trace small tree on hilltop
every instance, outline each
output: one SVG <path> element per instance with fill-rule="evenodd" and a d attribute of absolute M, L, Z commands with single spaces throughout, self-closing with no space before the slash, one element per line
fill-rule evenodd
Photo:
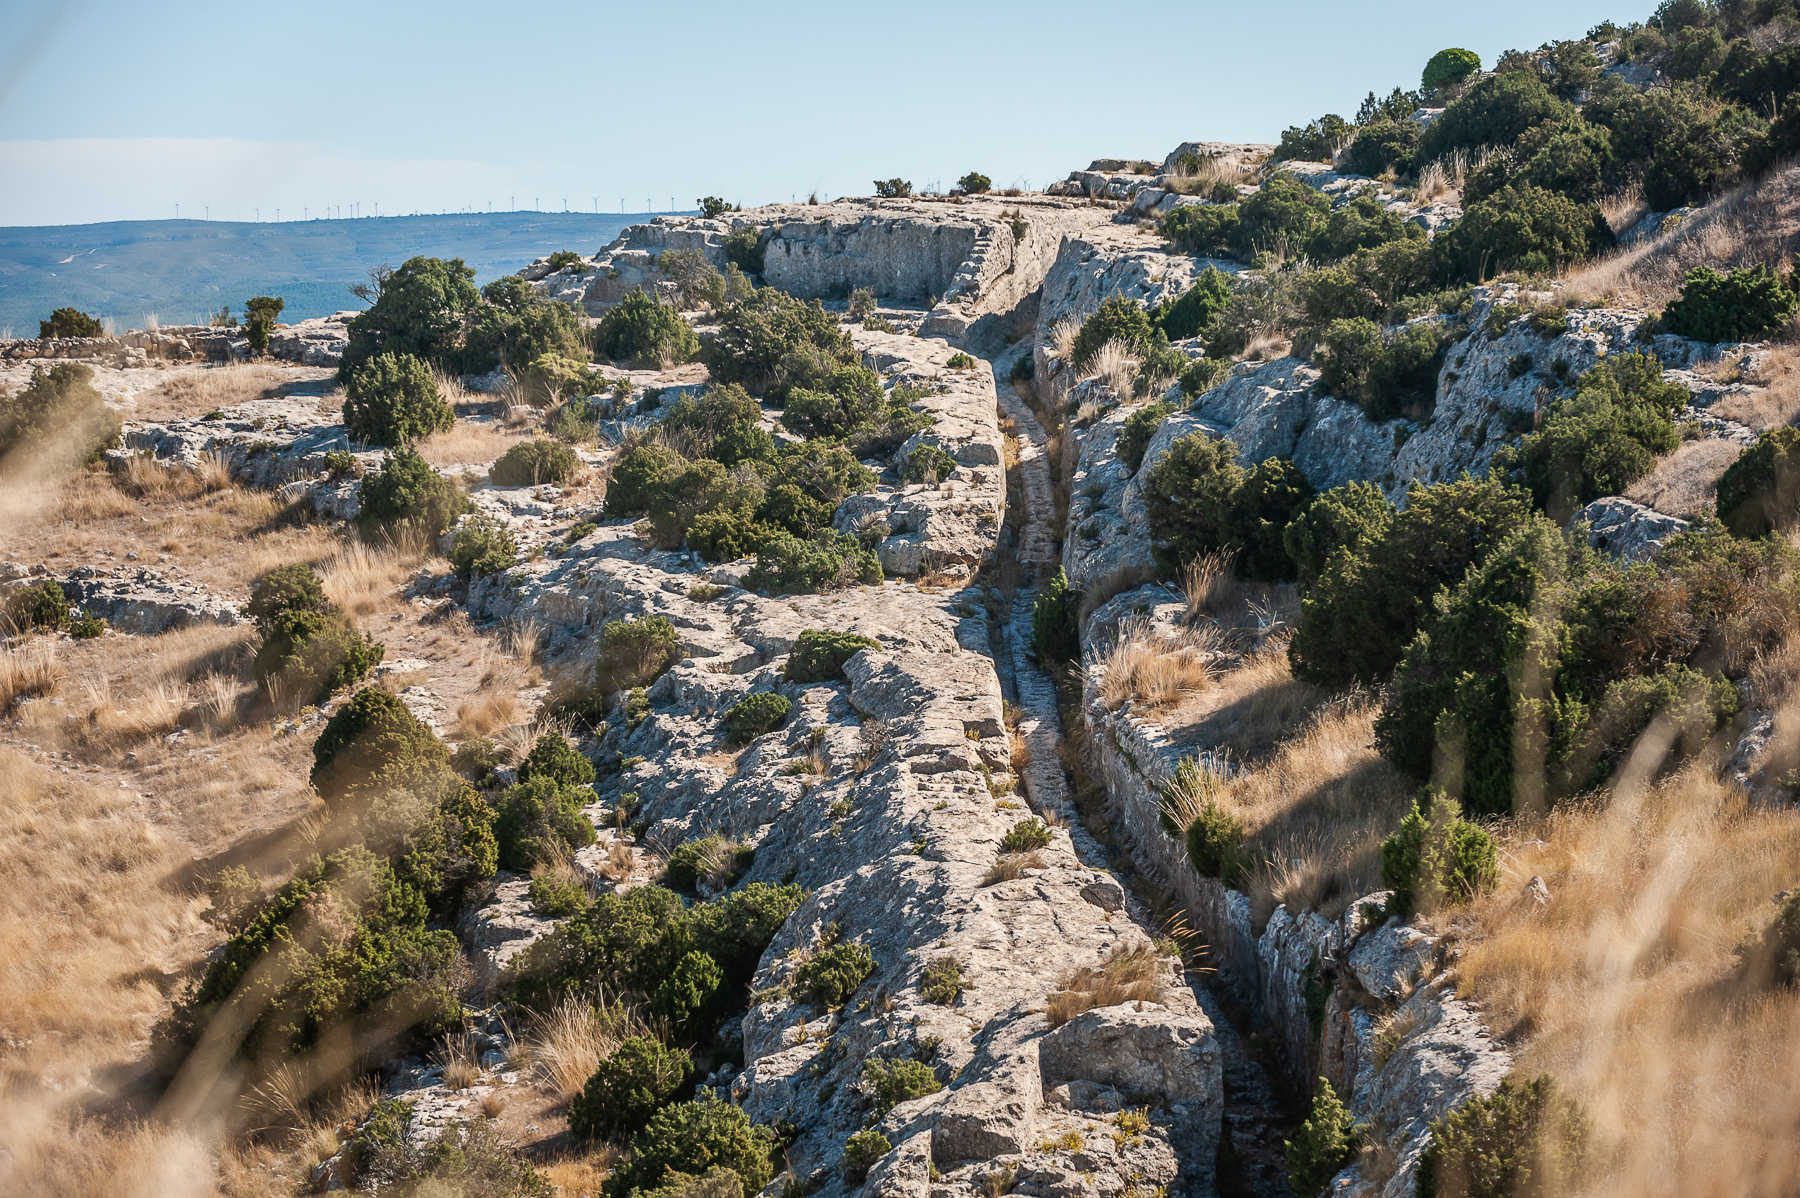
<path fill-rule="evenodd" d="M 958 180 L 958 188 L 966 194 L 980 194 L 989 191 L 992 185 L 989 177 L 979 172 L 972 171 Z"/>
<path fill-rule="evenodd" d="M 698 198 L 696 202 L 702 216 L 709 219 L 716 218 L 727 212 L 734 210 L 734 206 L 719 196 L 708 195 Z"/>
<path fill-rule="evenodd" d="M 902 198 L 912 195 L 912 182 L 896 177 L 884 180 L 874 180 L 874 186 L 878 197 L 885 198 Z"/>
<path fill-rule="evenodd" d="M 87 338 L 103 336 L 103 327 L 100 320 L 73 307 L 55 309 L 48 320 L 40 321 L 39 339 L 62 338 Z"/>
<path fill-rule="evenodd" d="M 271 333 L 284 306 L 284 301 L 281 297 L 259 296 L 245 301 L 245 325 L 250 348 L 253 354 L 260 356 L 267 355 Z"/>
<path fill-rule="evenodd" d="M 1481 68 L 1480 56 L 1470 50 L 1459 48 L 1447 48 L 1433 55 L 1422 72 L 1421 84 L 1427 92 L 1435 92 L 1442 88 L 1459 84 Z"/>

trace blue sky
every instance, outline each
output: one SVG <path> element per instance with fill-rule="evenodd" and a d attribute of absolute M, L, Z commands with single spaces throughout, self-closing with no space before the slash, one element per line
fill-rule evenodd
<path fill-rule="evenodd" d="M 922 187 L 978 168 L 1001 185 L 1041 186 L 1098 156 L 1160 157 L 1183 139 L 1273 140 L 1283 127 L 1334 109 L 1350 115 L 1365 92 L 1415 84 L 1426 57 L 1446 44 L 1470 47 L 1490 63 L 1499 51 L 1582 34 L 1601 19 L 1641 20 L 1650 3 L 1528 0 L 1505 4 L 1262 2 L 1105 7 L 1064 2 L 736 3 L 701 0 L 679 5 L 431 3 L 156 5 L 99 0 L 8 0 L 9 41 L 0 53 L 0 224 L 70 223 L 174 216 L 288 219 L 356 201 L 366 214 L 515 206 L 659 209 L 711 192 L 748 205 L 799 196 L 867 193 L 872 178 L 903 175 Z"/>

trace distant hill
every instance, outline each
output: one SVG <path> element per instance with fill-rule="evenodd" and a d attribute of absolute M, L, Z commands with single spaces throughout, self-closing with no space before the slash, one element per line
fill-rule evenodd
<path fill-rule="evenodd" d="M 626 225 L 649 219 L 643 214 L 509 212 L 258 223 L 169 220 L 30 227 L 0 227 L 0 336 L 36 336 L 37 323 L 55 308 L 70 305 L 114 322 L 118 329 L 143 327 L 152 316 L 163 325 L 200 322 L 227 303 L 240 315 L 244 299 L 261 293 L 285 298 L 284 322 L 359 306 L 348 287 L 365 280 L 371 267 L 397 264 L 415 255 L 464 258 L 482 283 L 517 270 L 536 257 L 565 248 L 591 253 L 613 239 Z"/>

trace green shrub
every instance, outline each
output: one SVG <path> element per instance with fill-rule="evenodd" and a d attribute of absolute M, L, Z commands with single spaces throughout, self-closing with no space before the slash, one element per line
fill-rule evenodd
<path fill-rule="evenodd" d="M 857 942 L 835 944 L 818 950 L 794 972 L 794 992 L 807 1001 L 826 1009 L 840 1008 L 875 969 L 874 957 L 867 947 Z"/>
<path fill-rule="evenodd" d="M 693 330 L 673 307 L 659 302 L 637 287 L 603 316 L 593 331 L 593 346 L 596 353 L 610 360 L 663 368 L 691 360 L 698 354 L 699 344 Z"/>
<path fill-rule="evenodd" d="M 980 194 L 989 191 L 991 187 L 991 179 L 987 176 L 978 172 L 971 171 L 957 181 L 957 187 L 966 194 Z"/>
<path fill-rule="evenodd" d="M 365 361 L 347 379 L 344 406 L 345 425 L 352 439 L 367 444 L 393 447 L 409 444 L 454 425 L 454 415 L 439 393 L 431 369 L 424 361 L 412 355 L 381 353 Z"/>
<path fill-rule="evenodd" d="M 1423 230 L 1406 222 L 1372 195 L 1365 192 L 1334 208 L 1310 244 L 1310 252 L 1317 260 L 1326 261 L 1340 259 L 1361 250 L 1375 248 L 1392 242 L 1409 239 L 1424 240 Z"/>
<path fill-rule="evenodd" d="M 690 950 L 678 960 L 673 970 L 659 982 L 651 996 L 649 1007 L 652 1014 L 665 1021 L 681 1035 L 688 1038 L 697 1038 L 705 1032 L 708 1023 L 716 1020 L 727 997 L 722 969 L 707 953 Z"/>
<path fill-rule="evenodd" d="M 779 728 L 785 723 L 791 708 L 791 701 L 784 696 L 773 692 L 758 692 L 747 696 L 727 710 L 723 719 L 723 726 L 728 742 L 734 745 L 744 745 L 757 738 Z"/>
<path fill-rule="evenodd" d="M 1132 413 L 1121 428 L 1115 447 L 1118 456 L 1134 475 L 1140 467 L 1149 443 L 1165 419 L 1175 411 L 1175 404 L 1162 400 L 1142 407 Z"/>
<path fill-rule="evenodd" d="M 921 996 L 928 1002 L 946 1006 L 953 1005 L 965 990 L 965 981 L 960 964 L 954 957 L 944 956 L 935 959 L 928 963 L 922 971 L 920 984 Z"/>
<path fill-rule="evenodd" d="M 656 268 L 674 285 L 676 305 L 679 309 L 716 308 L 725 301 L 727 288 L 724 276 L 698 250 L 664 250 L 656 259 Z"/>
<path fill-rule="evenodd" d="M 490 479 L 495 485 L 506 487 L 564 483 L 573 477 L 581 467 L 580 459 L 573 449 L 560 441 L 539 438 L 514 445 L 490 467 Z"/>
<path fill-rule="evenodd" d="M 1238 885 L 1251 864 L 1247 841 L 1248 831 L 1243 822 L 1212 799 L 1208 799 L 1186 829 L 1185 838 L 1187 853 L 1191 864 L 1202 876 L 1217 879 L 1230 888 Z"/>
<path fill-rule="evenodd" d="M 1448 48 L 1437 52 L 1427 63 L 1421 75 L 1421 86 L 1427 92 L 1432 92 L 1461 83 L 1481 69 L 1481 59 L 1474 51 L 1458 48 Z"/>
<path fill-rule="evenodd" d="M 1424 131 L 1418 155 L 1420 164 L 1436 160 L 1456 149 L 1477 150 L 1487 146 L 1512 145 L 1532 127 L 1551 120 L 1567 119 L 1574 109 L 1551 94 L 1539 76 L 1532 72 L 1504 72 L 1479 81 L 1451 105 Z"/>
<path fill-rule="evenodd" d="M 604 512 L 609 518 L 643 514 L 651 502 L 664 492 L 669 482 L 688 464 L 680 454 L 666 446 L 652 442 L 643 442 L 625 451 L 614 466 L 605 497 Z"/>
<path fill-rule="evenodd" d="M 454 482 L 433 470 L 413 448 L 402 448 L 390 454 L 379 471 L 365 476 L 359 484 L 359 510 L 355 523 L 364 539 L 416 540 L 427 545 L 434 544 L 457 518 L 473 506 Z"/>
<path fill-rule="evenodd" d="M 245 326 L 250 352 L 257 356 L 265 355 L 268 351 L 271 333 L 284 306 L 284 300 L 279 297 L 259 296 L 245 301 Z"/>
<path fill-rule="evenodd" d="M 1326 328 L 1322 341 L 1326 356 L 1321 368 L 1320 384 L 1336 397 L 1360 404 L 1372 420 L 1387 421 L 1410 411 L 1429 410 L 1435 399 L 1438 375 L 1450 329 L 1429 320 L 1403 326 L 1387 338 L 1373 321 L 1361 317 L 1335 320 Z"/>
<path fill-rule="evenodd" d="M 782 424 L 802 437 L 848 440 L 881 420 L 889 402 L 877 375 L 866 367 L 853 365 L 834 369 L 817 387 L 797 388 L 789 392 L 782 416 Z"/>
<path fill-rule="evenodd" d="M 702 340 L 701 357 L 717 383 L 736 383 L 781 403 L 794 388 L 814 386 L 841 366 L 856 364 L 855 352 L 846 335 L 838 329 L 836 319 L 815 300 L 803 302 L 773 288 L 762 288 L 727 306 L 719 315 L 719 327 Z"/>
<path fill-rule="evenodd" d="M 1570 1193 L 1585 1177 L 1587 1123 L 1575 1102 L 1557 1093 L 1550 1077 L 1542 1076 L 1522 1083 L 1507 1079 L 1490 1095 L 1472 1098 L 1431 1124 L 1431 1140 L 1420 1159 L 1416 1192 L 1423 1198 L 1509 1198 Z"/>
<path fill-rule="evenodd" d="M 957 468 L 956 458 L 935 444 L 925 442 L 916 446 L 907 456 L 903 477 L 908 483 L 934 485 L 950 476 Z"/>
<path fill-rule="evenodd" d="M 663 883 L 671 888 L 684 893 L 693 893 L 703 878 L 720 888 L 728 886 L 752 865 L 755 852 L 750 847 L 727 840 L 723 835 L 717 833 L 683 842 L 670 853 L 665 863 Z"/>
<path fill-rule="evenodd" d="M 998 851 L 1003 854 L 1033 851 L 1047 847 L 1051 841 L 1051 833 L 1047 825 L 1040 819 L 1033 817 L 1017 822 L 1001 839 Z"/>
<path fill-rule="evenodd" d="M 942 1089 L 942 1084 L 929 1064 L 917 1060 L 901 1058 L 889 1059 L 876 1057 L 865 1061 L 861 1075 L 862 1087 L 869 1100 L 874 1118 L 879 1120 L 900 1103 L 935 1093 Z"/>
<path fill-rule="evenodd" d="M 1359 127 L 1342 160 L 1344 168 L 1349 172 L 1372 177 L 1382 175 L 1410 161 L 1421 137 L 1420 127 L 1409 115 L 1398 119 L 1384 118 Z"/>
<path fill-rule="evenodd" d="M 710 562 L 731 562 L 756 554 L 769 544 L 772 539 L 786 530 L 782 526 L 758 520 L 742 508 L 708 510 L 694 517 L 687 530 L 686 543 Z"/>
<path fill-rule="evenodd" d="M 1152 319 L 1170 341 L 1184 340 L 1202 335 L 1229 300 L 1231 293 L 1230 276 L 1216 267 L 1208 266 L 1182 295 L 1173 301 L 1157 308 Z"/>
<path fill-rule="evenodd" d="M 784 667 L 783 675 L 786 680 L 802 684 L 842 680 L 844 666 L 850 657 L 864 649 L 880 649 L 880 641 L 854 633 L 831 630 L 810 629 L 800 632 Z"/>
<path fill-rule="evenodd" d="M 746 573 L 745 582 L 750 588 L 776 594 L 817 593 L 844 588 L 859 583 L 874 585 L 882 581 L 882 570 L 878 558 L 854 537 L 847 534 L 824 531 L 811 539 L 804 541 L 786 534 L 772 538 L 757 554 L 755 565 Z"/>
<path fill-rule="evenodd" d="M 372 286 L 357 291 L 361 297 L 372 301 L 371 306 L 348 322 L 349 341 L 340 360 L 339 380 L 347 383 L 363 363 L 381 353 L 413 356 L 450 368 L 455 362 L 467 321 L 480 304 L 482 296 L 474 286 L 474 271 L 460 259 L 446 260 L 420 256 L 410 259 L 395 271 L 378 271 Z"/>
<path fill-rule="evenodd" d="M 1362 1140 L 1361 1129 L 1337 1095 L 1328 1080 L 1321 1077 L 1312 1099 L 1309 1115 L 1299 1126 L 1294 1137 L 1284 1142 L 1288 1183 L 1295 1194 L 1307 1198 L 1320 1193 L 1331 1179 L 1355 1157 Z"/>
<path fill-rule="evenodd" d="M 583 787 L 592 783 L 597 775 L 594 766 L 565 736 L 557 732 L 546 732 L 538 738 L 517 770 L 518 782 L 528 782 L 541 777 L 561 786 Z"/>
<path fill-rule="evenodd" d="M 585 909 L 592 898 L 586 886 L 580 881 L 570 877 L 553 873 L 537 873 L 531 878 L 528 892 L 532 905 L 545 915 L 558 919 L 570 917 Z"/>
<path fill-rule="evenodd" d="M 1040 661 L 1046 663 L 1075 661 L 1080 657 L 1079 622 L 1080 595 L 1070 588 L 1065 572 L 1060 565 L 1056 573 L 1043 584 L 1034 600 L 1032 631 L 1034 649 Z"/>
<path fill-rule="evenodd" d="M 1238 203 L 1238 223 L 1232 235 L 1231 246 L 1234 256 L 1243 261 L 1252 261 L 1262 253 L 1272 252 L 1285 256 L 1297 256 L 1305 252 L 1325 229 L 1331 212 L 1331 203 L 1321 192 L 1285 173 L 1275 174 L 1260 190 Z"/>
<path fill-rule="evenodd" d="M 1327 114 L 1305 126 L 1288 127 L 1280 136 L 1277 147 L 1272 156 L 1273 161 L 1297 160 L 1330 162 L 1340 146 L 1348 140 L 1353 131 L 1352 126 L 1337 114 Z"/>
<path fill-rule="evenodd" d="M 1446 281 L 1482 281 L 1504 272 L 1553 273 L 1612 244 L 1612 235 L 1598 208 L 1529 184 L 1511 184 L 1468 207 L 1461 218 L 1434 243 Z"/>
<path fill-rule="evenodd" d="M 587 786 L 563 784 L 541 774 L 508 788 L 495 802 L 498 818 L 495 829 L 501 868 L 527 873 L 533 865 L 553 859 L 559 845 L 576 850 L 594 842 L 598 836 L 592 822 L 581 810 L 596 799 L 593 791 Z"/>
<path fill-rule="evenodd" d="M 947 361 L 946 368 L 952 371 L 960 371 L 974 369 L 976 360 L 969 354 L 959 351 L 951 356 Z"/>
<path fill-rule="evenodd" d="M 884 180 L 875 180 L 873 184 L 877 196 L 883 198 L 902 198 L 912 195 L 912 185 L 910 181 L 895 177 Z"/>
<path fill-rule="evenodd" d="M 98 459 L 104 449 L 117 439 L 122 424 L 92 384 L 93 371 L 81 363 L 61 363 L 46 370 L 34 365 L 29 383 L 14 394 L 0 394 L 0 460 L 7 460 L 12 469 L 71 466 Z"/>
<path fill-rule="evenodd" d="M 724 255 L 729 265 L 744 275 L 762 275 L 765 265 L 766 243 L 756 229 L 743 229 L 728 235 L 723 244 Z M 728 294 L 732 291 L 732 278 L 729 274 L 726 281 Z M 740 274 L 738 281 L 743 282 Z"/>
<path fill-rule="evenodd" d="M 777 1144 L 773 1132 L 753 1125 L 741 1109 L 710 1095 L 698 1101 L 674 1104 L 661 1108 L 632 1140 L 630 1157 L 608 1177 L 605 1190 L 606 1198 L 628 1198 L 635 1193 L 650 1191 L 678 1173 L 702 1174 L 716 1167 L 735 1173 L 746 1194 L 756 1194 L 773 1178 L 772 1156 Z"/>
<path fill-rule="evenodd" d="M 881 1133 L 871 1127 L 852 1134 L 846 1141 L 842 1153 L 842 1166 L 852 1182 L 860 1182 L 875 1164 L 892 1150 L 892 1143 Z"/>
<path fill-rule="evenodd" d="M 334 712 L 314 744 L 310 783 L 327 803 L 354 808 L 383 795 L 396 780 L 413 779 L 448 765 L 448 751 L 428 726 L 414 716 L 399 698 L 376 687 L 365 687 Z"/>
<path fill-rule="evenodd" d="M 34 630 L 59 631 L 67 626 L 71 618 L 72 606 L 61 584 L 51 578 L 12 589 L 6 594 L 2 608 L 7 623 L 11 629 L 22 633 Z"/>
<path fill-rule="evenodd" d="M 1339 553 L 1330 558 L 1302 604 L 1300 618 L 1289 651 L 1296 676 L 1322 685 L 1341 686 L 1354 681 L 1376 682 L 1386 678 L 1417 631 L 1438 589 L 1453 585 L 1521 523 L 1532 508 L 1529 494 L 1495 480 L 1460 479 L 1454 482 L 1412 488 L 1406 504 L 1362 553 Z"/>
<path fill-rule="evenodd" d="M 539 364 L 553 358 L 569 364 L 570 382 L 588 379 L 588 333 L 574 305 L 553 300 L 517 275 L 505 275 L 484 286 L 480 293 L 481 300 L 465 318 L 462 345 L 437 360 L 446 369 L 464 373 L 485 373 L 499 366 L 524 367 L 527 385 L 538 390 L 545 381 Z"/>
<path fill-rule="evenodd" d="M 679 660 L 678 638 L 674 626 L 665 616 L 651 616 L 607 623 L 602 629 L 600 652 L 596 660 L 594 676 L 596 688 L 606 694 L 648 685 Z"/>
<path fill-rule="evenodd" d="M 1443 792 L 1433 789 L 1422 793 L 1394 833 L 1382 842 L 1381 850 L 1382 884 L 1393 892 L 1389 902 L 1389 912 L 1407 919 L 1416 912 L 1432 913 L 1448 905 L 1461 904 L 1492 888 L 1498 877 L 1496 846 L 1490 834 L 1462 817 L 1459 804 Z"/>
<path fill-rule="evenodd" d="M 1512 145 L 1493 153 L 1486 164 L 1473 171 L 1467 178 L 1461 195 L 1466 206 L 1486 199 L 1510 184 L 1531 185 L 1585 204 L 1602 199 L 1616 173 L 1611 134 L 1604 128 L 1573 116 L 1565 120 L 1537 125 Z"/>
<path fill-rule="evenodd" d="M 1292 573 L 1281 538 L 1287 524 L 1312 501 L 1311 486 L 1290 461 L 1271 458 L 1247 470 L 1237 463 L 1235 445 L 1201 431 L 1178 438 L 1149 471 L 1145 495 L 1151 534 L 1165 563 L 1172 566 L 1218 550 L 1236 552 L 1240 571 L 1250 578 L 1281 579 Z"/>
<path fill-rule="evenodd" d="M 1785 426 L 1764 433 L 1727 468 L 1717 484 L 1716 510 L 1720 519 L 1733 534 L 1742 537 L 1761 537 L 1772 531 L 1785 531 L 1800 524 L 1800 429 Z"/>
<path fill-rule="evenodd" d="M 1708 267 L 1700 267 L 1687 274 L 1680 297 L 1669 304 L 1662 316 L 1663 327 L 1674 334 L 1710 342 L 1743 342 L 1763 339 L 1791 323 L 1800 307 L 1800 297 L 1767 265 L 1742 269 L 1723 274 Z"/>
<path fill-rule="evenodd" d="M 1738 712 L 1742 699 L 1731 682 L 1715 673 L 1703 673 L 1685 664 L 1669 664 L 1654 672 L 1613 679 L 1589 707 L 1576 709 L 1574 718 L 1566 718 L 1562 740 L 1553 759 L 1552 783 L 1558 795 L 1579 793 L 1605 784 L 1653 724 L 1671 740 L 1667 753 L 1672 760 L 1684 759 L 1703 747 L 1713 733 Z"/>
<path fill-rule="evenodd" d="M 271 618 L 252 662 L 252 675 L 267 692 L 303 703 L 323 702 L 331 693 L 362 680 L 381 660 L 385 651 L 379 643 L 360 633 L 340 614 L 291 608 Z"/>
<path fill-rule="evenodd" d="M 1233 202 L 1222 204 L 1186 204 L 1175 208 L 1162 217 L 1158 226 L 1159 232 L 1177 251 L 1190 254 L 1216 257 L 1229 255 L 1237 230 L 1239 218 L 1239 205 Z"/>
<path fill-rule="evenodd" d="M 1077 372 L 1085 371 L 1102 346 L 1117 340 L 1139 356 L 1149 350 L 1155 342 L 1155 329 L 1145 308 L 1140 304 L 1124 296 L 1113 296 L 1103 301 L 1097 310 L 1083 322 L 1074 341 L 1072 363 Z"/>
<path fill-rule="evenodd" d="M 1212 357 L 1202 357 L 1191 360 L 1179 376 L 1179 385 L 1183 393 L 1190 397 L 1198 397 L 1221 383 L 1229 372 L 1231 363 L 1220 358 Z"/>
<path fill-rule="evenodd" d="M 579 270 L 583 262 L 582 255 L 575 251 L 565 249 L 553 252 L 548 256 L 547 265 L 552 273 L 568 271 L 571 267 Z"/>
<path fill-rule="evenodd" d="M 508 529 L 496 518 L 483 513 L 462 522 L 453 535 L 448 557 L 456 576 L 464 581 L 501 572 L 512 567 L 518 561 L 518 548 Z"/>
<path fill-rule="evenodd" d="M 1641 173 L 1644 202 L 1654 210 L 1663 211 L 1704 200 L 1738 178 L 1744 160 L 1762 149 L 1767 131 L 1762 120 L 1739 106 L 1723 105 L 1697 87 L 1679 83 L 1672 87 L 1639 88 L 1604 87 L 1583 108 L 1589 119 L 1609 128 L 1621 172 Z"/>
<path fill-rule="evenodd" d="M 1681 440 L 1671 417 L 1690 401 L 1686 387 L 1664 380 L 1660 363 L 1651 355 L 1632 353 L 1606 358 L 1578 379 L 1574 396 L 1555 402 L 1540 428 L 1523 439 L 1519 448 L 1522 481 L 1532 491 L 1535 501 L 1560 522 L 1565 522 L 1577 509 L 1603 496 L 1619 494 L 1652 470 L 1658 456 L 1673 450 Z"/>
<path fill-rule="evenodd" d="M 1288 523 L 1281 540 L 1303 590 L 1310 587 L 1334 554 L 1341 550 L 1359 555 L 1366 551 L 1368 544 L 1384 532 L 1395 511 L 1381 490 L 1372 483 L 1360 480 L 1337 486 L 1318 495 Z"/>
<path fill-rule="evenodd" d="M 84 612 L 75 614 L 71 619 L 68 630 L 70 636 L 75 639 L 95 639 L 105 634 L 106 622 L 101 618 Z"/>
<path fill-rule="evenodd" d="M 42 339 L 85 338 L 96 338 L 105 335 L 101 320 L 72 307 L 55 309 L 49 319 L 40 321 L 38 337 Z"/>
<path fill-rule="evenodd" d="M 270 569 L 253 581 L 245 612 L 265 634 L 275 618 L 285 612 L 295 610 L 322 612 L 330 610 L 320 577 L 313 567 L 306 563 L 291 563 Z"/>
<path fill-rule="evenodd" d="M 766 461 L 775 455 L 774 438 L 761 426 L 762 408 L 739 384 L 711 386 L 699 395 L 687 395 L 675 404 L 663 421 L 663 431 L 693 456 L 711 458 L 726 466 L 752 461 Z M 879 397 L 879 382 L 863 369 Z M 832 382 L 842 385 L 835 373 Z"/>
<path fill-rule="evenodd" d="M 694 1070 L 689 1054 L 647 1038 L 635 1036 L 624 1040 L 598 1067 L 569 1107 L 570 1132 L 582 1140 L 608 1139 L 625 1140 L 641 1131 L 658 1111 L 675 1102 L 692 1081 Z"/>

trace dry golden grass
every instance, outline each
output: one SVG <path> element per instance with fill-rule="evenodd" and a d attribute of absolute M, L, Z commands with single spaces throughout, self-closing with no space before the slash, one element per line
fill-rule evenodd
<path fill-rule="evenodd" d="M 1209 157 L 1200 159 L 1198 168 L 1190 174 L 1173 174 L 1165 177 L 1163 185 L 1170 191 L 1187 195 L 1208 195 L 1221 183 L 1234 186 L 1256 182 L 1258 173 L 1256 165 L 1233 158 Z"/>
<path fill-rule="evenodd" d="M 1775 262 L 1792 255 L 1800 228 L 1800 168 L 1789 166 L 1731 191 L 1672 228 L 1621 251 L 1598 260 L 1566 278 L 1565 295 L 1575 302 L 1598 302 L 1656 310 L 1678 296 L 1686 273 L 1700 265 L 1728 269 Z"/>
<path fill-rule="evenodd" d="M 1468 150 L 1460 149 L 1426 165 L 1420 172 L 1416 190 L 1416 199 L 1420 202 L 1453 201 L 1458 198 L 1468 176 L 1480 170 L 1491 156 L 1491 151 L 1481 150 L 1472 155 Z"/>
<path fill-rule="evenodd" d="M 543 1086 L 554 1096 L 564 1102 L 578 1094 L 601 1060 L 609 1058 L 624 1040 L 637 1036 L 657 1037 L 657 1032 L 638 1012 L 616 1001 L 603 1000 L 593 1005 L 567 998 L 535 1021 L 523 1041 L 523 1053 Z"/>
<path fill-rule="evenodd" d="M 1081 967 L 1063 978 L 1047 1000 L 1046 1015 L 1051 1026 L 1055 1027 L 1088 1010 L 1132 1002 L 1160 1002 L 1165 998 L 1170 974 L 1170 963 L 1150 944 L 1115 947 L 1098 967 Z"/>
<path fill-rule="evenodd" d="M 1641 185 L 1635 183 L 1602 199 L 1600 205 L 1602 215 L 1615 236 L 1625 233 L 1650 211 L 1643 199 Z"/>
<path fill-rule="evenodd" d="M 451 428 L 420 441 L 419 453 L 434 467 L 441 468 L 473 464 L 488 464 L 499 458 L 512 446 L 525 439 L 524 430 L 505 427 L 500 421 L 458 419 Z"/>
<path fill-rule="evenodd" d="M 1716 364 L 1699 366 L 1698 372 L 1715 376 L 1727 375 L 1750 386 L 1746 392 L 1728 391 L 1708 411 L 1761 432 L 1800 421 L 1800 342 L 1788 340 L 1774 343 L 1752 353 L 1723 359 Z"/>
<path fill-rule="evenodd" d="M 1141 365 L 1140 360 L 1124 342 L 1115 339 L 1107 342 L 1096 351 L 1086 367 L 1086 375 L 1101 378 L 1116 396 L 1125 397 L 1130 395 Z"/>
<path fill-rule="evenodd" d="M 1026 870 L 1040 870 L 1044 868 L 1044 861 L 1036 851 L 1001 853 L 983 878 L 981 885 L 985 887 L 1016 879 L 1022 876 Z"/>
<path fill-rule="evenodd" d="M 54 694 L 63 676 L 57 652 L 57 642 L 46 638 L 34 638 L 11 645 L 0 651 L 0 716 L 12 712 L 19 702 L 26 699 L 45 698 Z"/>
<path fill-rule="evenodd" d="M 1177 629 L 1160 628 L 1145 619 L 1135 617 L 1123 623 L 1113 641 L 1100 653 L 1097 663 L 1103 672 L 1098 686 L 1103 700 L 1111 708 L 1130 701 L 1152 708 L 1167 707 L 1213 683 L 1213 664 L 1219 653 L 1218 636 L 1213 628 Z"/>
<path fill-rule="evenodd" d="M 1073 318 L 1065 318 L 1054 323 L 1049 331 L 1049 344 L 1052 356 L 1066 362 L 1072 358 L 1076 338 L 1080 331 L 1081 321 Z"/>
<path fill-rule="evenodd" d="M 229 471 L 222 457 L 217 452 L 206 455 L 197 468 L 191 469 L 178 463 L 164 462 L 142 454 L 127 458 L 115 471 L 119 489 L 134 498 L 154 500 L 176 498 L 193 498 L 226 489 L 233 485 Z"/>
<path fill-rule="evenodd" d="M 1773 918 L 1773 895 L 1800 880 L 1800 822 L 1791 811 L 1755 807 L 1698 763 L 1651 787 L 1628 775 L 1608 801 L 1564 807 L 1522 833 L 1502 861 L 1500 886 L 1460 921 L 1472 933 L 1460 966 L 1459 988 L 1482 1002 L 1494 1027 L 1522 1029 L 1521 1071 L 1550 1073 L 1582 1103 L 1592 1122 L 1592 1152 L 1610 1165 L 1587 1176 L 1582 1193 L 1599 1196 L 1658 1194 L 1757 1196 L 1790 1194 L 1800 1170 L 1800 1087 L 1800 992 L 1755 992 L 1736 976 L 1733 948 Z M 1550 901 L 1540 908 L 1520 893 L 1533 875 L 1548 883 Z"/>
<path fill-rule="evenodd" d="M 297 383 L 308 383 L 315 389 L 328 389 L 332 370 L 270 363 L 229 363 L 172 370 L 162 384 L 138 396 L 132 414 L 134 419 L 158 422 L 199 417 L 208 413 L 279 393 L 280 388 Z"/>
<path fill-rule="evenodd" d="M 1692 519 L 1714 512 L 1718 479 L 1740 454 L 1742 446 L 1719 438 L 1704 438 L 1685 442 L 1657 462 L 1651 473 L 1631 485 L 1625 492 L 1625 497 L 1671 515 Z"/>

